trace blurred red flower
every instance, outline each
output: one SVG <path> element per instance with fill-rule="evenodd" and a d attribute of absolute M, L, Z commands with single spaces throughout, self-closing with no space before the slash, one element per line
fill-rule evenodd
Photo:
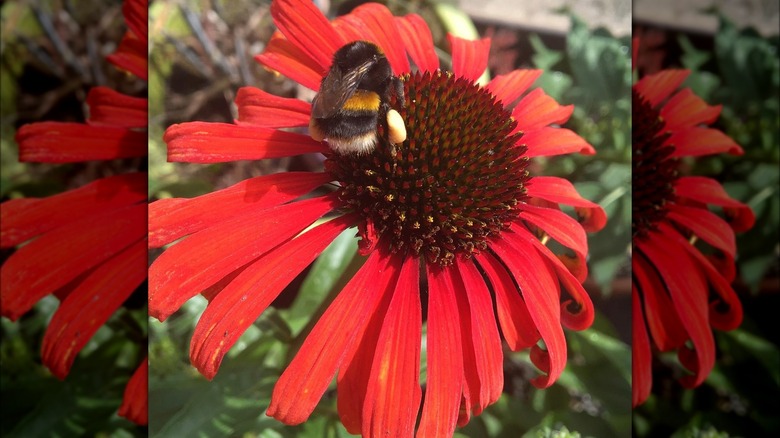
<path fill-rule="evenodd" d="M 42 361 L 58 379 L 65 379 L 77 355 L 94 334 L 144 281 L 147 275 L 146 228 L 147 206 L 147 173 L 137 172 L 102 178 L 78 188 L 44 198 L 27 198 L 13 199 L 0 204 L 0 248 L 17 248 L 0 267 L 0 304 L 2 315 L 14 321 L 27 312 L 45 295 L 54 294 L 61 302 L 46 330 L 42 347 Z M 127 96 L 106 87 L 94 87 L 88 94 L 89 117 L 85 123 L 42 122 L 22 126 L 17 133 L 20 161 L 33 162 L 61 163 L 140 157 L 147 157 L 147 99 Z M 129 28 L 118 50 L 108 58 L 115 65 L 146 79 L 147 1 L 129 0 L 123 4 L 123 12 Z M 146 424 L 146 359 L 128 385 L 123 406 L 122 415 L 139 424 Z"/>
<path fill-rule="evenodd" d="M 728 196 L 718 181 L 709 178 L 678 175 L 679 159 L 724 153 L 739 155 L 744 152 L 734 141 L 719 130 L 707 127 L 718 118 L 721 106 L 709 106 L 689 89 L 678 89 L 690 72 L 683 70 L 665 70 L 639 79 L 632 90 L 633 147 L 633 249 L 632 256 L 633 346 L 633 406 L 641 405 L 652 390 L 652 345 L 660 351 L 677 351 L 680 362 L 690 373 L 679 380 L 687 388 L 699 386 L 710 373 L 715 361 L 715 348 L 712 329 L 729 330 L 737 327 L 742 321 L 742 306 L 731 285 L 736 275 L 734 260 L 736 256 L 735 232 L 742 232 L 752 228 L 755 218 L 752 209 Z M 710 211 L 709 205 L 721 207 L 726 220 Z"/>

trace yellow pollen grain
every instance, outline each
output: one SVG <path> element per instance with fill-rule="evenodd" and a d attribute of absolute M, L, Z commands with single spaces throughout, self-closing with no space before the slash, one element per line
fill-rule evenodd
<path fill-rule="evenodd" d="M 419 222 L 417 221 L 415 221 L 412 225 L 413 228 L 415 229 L 419 229 L 421 226 Z"/>
<path fill-rule="evenodd" d="M 355 94 L 352 96 L 344 103 L 343 108 L 350 111 L 378 111 L 380 104 L 380 98 L 378 94 L 374 92 L 365 90 L 356 90 Z"/>
<path fill-rule="evenodd" d="M 434 222 L 434 218 L 432 216 L 428 216 L 427 215 L 426 220 L 428 223 L 432 223 Z"/>
<path fill-rule="evenodd" d="M 393 201 L 394 197 L 394 195 L 392 194 L 388 194 L 385 196 L 385 200 L 388 202 L 389 202 Z"/>

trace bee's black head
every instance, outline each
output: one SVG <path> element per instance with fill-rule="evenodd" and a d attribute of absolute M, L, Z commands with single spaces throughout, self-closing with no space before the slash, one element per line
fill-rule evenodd
<path fill-rule="evenodd" d="M 365 41 L 355 41 L 344 46 L 335 52 L 333 68 L 340 70 L 342 74 L 358 70 L 364 72 L 359 75 L 359 82 L 356 88 L 379 92 L 385 88 L 389 79 L 392 75 L 392 70 L 388 61 L 379 47 L 372 43 Z"/>
<path fill-rule="evenodd" d="M 384 59 L 384 55 L 379 47 L 372 43 L 365 41 L 356 41 L 345 45 L 335 52 L 334 59 L 334 63 L 341 69 L 345 71 L 355 68 L 367 62 L 375 63 L 381 59 Z"/>

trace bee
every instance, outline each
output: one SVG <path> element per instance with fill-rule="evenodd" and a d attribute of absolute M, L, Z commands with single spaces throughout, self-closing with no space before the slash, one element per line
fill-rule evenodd
<path fill-rule="evenodd" d="M 313 100 L 309 127 L 312 138 L 318 141 L 325 140 L 334 152 L 342 154 L 367 154 L 372 152 L 379 141 L 378 126 L 382 125 L 384 134 L 392 147 L 391 154 L 395 151 L 394 145 L 401 143 L 406 139 L 406 129 L 402 116 L 390 106 L 390 101 L 393 96 L 402 108 L 404 104 L 404 94 L 402 82 L 392 74 L 392 70 L 388 61 L 379 47 L 367 41 L 355 41 L 340 48 L 334 55 L 332 66 L 321 82 L 320 88 Z"/>

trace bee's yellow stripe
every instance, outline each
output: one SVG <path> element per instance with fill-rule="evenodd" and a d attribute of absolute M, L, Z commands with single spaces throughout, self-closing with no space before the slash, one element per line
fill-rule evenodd
<path fill-rule="evenodd" d="M 343 109 L 350 111 L 378 111 L 380 104 L 380 98 L 378 94 L 372 91 L 360 90 L 356 90 L 355 94 L 348 99 L 344 104 Z"/>

